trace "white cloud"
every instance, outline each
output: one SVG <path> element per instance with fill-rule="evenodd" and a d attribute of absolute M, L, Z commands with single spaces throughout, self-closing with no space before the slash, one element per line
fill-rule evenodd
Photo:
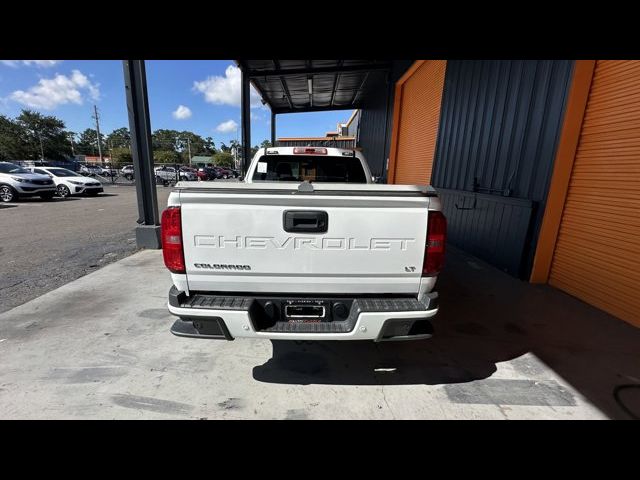
<path fill-rule="evenodd" d="M 238 126 L 238 123 L 231 119 L 227 121 L 223 122 L 216 127 L 216 131 L 223 133 L 229 133 L 237 130 Z"/>
<path fill-rule="evenodd" d="M 54 77 L 49 79 L 41 78 L 36 86 L 30 87 L 27 91 L 19 90 L 14 91 L 10 96 L 12 100 L 32 108 L 40 108 L 50 110 L 55 108 L 60 105 L 71 103 L 81 105 L 86 96 L 93 100 L 100 99 L 99 84 L 94 84 L 83 74 L 78 70 L 73 70 L 70 76 L 58 74 Z"/>
<path fill-rule="evenodd" d="M 179 105 L 176 110 L 172 113 L 172 115 L 175 119 L 182 120 L 190 118 L 192 115 L 192 111 L 187 107 L 183 105 Z"/>
<path fill-rule="evenodd" d="M 241 104 L 241 73 L 239 68 L 233 65 L 229 65 L 225 71 L 225 76 L 211 76 L 202 81 L 195 81 L 193 88 L 196 92 L 202 93 L 206 102 L 221 105 L 227 105 L 239 107 Z M 261 106 L 261 100 L 259 96 L 252 86 L 250 88 L 250 104 L 252 108 Z"/>
<path fill-rule="evenodd" d="M 60 60 L 1 60 L 0 62 L 5 65 L 12 67 L 18 67 L 23 65 L 26 66 L 33 66 L 45 68 L 54 66 L 62 61 Z"/>

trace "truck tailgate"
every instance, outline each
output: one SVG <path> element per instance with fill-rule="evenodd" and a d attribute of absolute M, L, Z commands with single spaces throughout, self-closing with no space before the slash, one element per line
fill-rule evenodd
<path fill-rule="evenodd" d="M 182 214 L 184 251 L 188 286 L 192 291 L 230 291 L 239 292 L 335 294 L 380 293 L 415 294 L 419 288 L 425 244 L 429 195 L 386 187 L 379 192 L 360 189 L 318 190 L 309 194 L 298 194 L 297 185 L 287 189 L 247 188 L 243 185 L 235 188 L 188 188 L 178 191 Z M 313 220 L 305 227 L 306 218 L 323 218 L 325 212 L 327 223 L 325 231 L 311 232 L 306 230 L 313 228 Z M 286 231 L 285 211 L 289 218 L 299 218 L 302 231 Z"/>

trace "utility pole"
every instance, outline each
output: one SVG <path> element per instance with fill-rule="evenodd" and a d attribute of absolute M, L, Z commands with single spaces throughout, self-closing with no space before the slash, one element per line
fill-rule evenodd
<path fill-rule="evenodd" d="M 192 158 L 190 144 L 190 138 L 188 137 L 186 137 L 188 149 L 189 163 L 190 168 L 192 165 Z M 178 137 L 177 136 L 176 141 L 183 141 L 186 139 L 182 137 Z M 181 144 L 181 148 L 182 148 L 181 152 L 183 152 L 183 144 Z"/>
<path fill-rule="evenodd" d="M 69 136 L 69 140 L 70 140 L 72 156 L 75 157 L 74 147 L 73 140 L 73 136 L 71 133 Z"/>
<path fill-rule="evenodd" d="M 38 130 L 38 135 L 40 144 L 41 154 L 41 160 L 44 161 L 44 157 L 43 146 L 42 138 L 40 133 Z"/>
<path fill-rule="evenodd" d="M 94 105 L 94 116 L 91 118 L 94 118 L 96 123 L 97 140 L 98 150 L 100 163 L 103 167 L 104 166 L 104 162 L 103 160 L 102 153 L 101 136 L 99 126 L 99 116 L 98 112 L 97 107 L 98 106 Z"/>

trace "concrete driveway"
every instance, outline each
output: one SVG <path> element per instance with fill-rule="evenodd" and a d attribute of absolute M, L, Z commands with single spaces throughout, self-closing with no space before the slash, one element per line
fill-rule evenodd
<path fill-rule="evenodd" d="M 257 340 L 214 341 L 179 338 L 168 333 L 172 320 L 165 307 L 170 281 L 159 251 L 142 251 L 103 268 L 0 315 L 0 419 L 158 418 L 229 419 L 584 419 L 631 418 L 612 396 L 616 385 L 640 383 L 640 331 L 548 286 L 533 286 L 517 280 L 455 249 L 449 250 L 447 269 L 439 281 L 442 308 L 435 323 L 436 336 L 428 341 L 373 344 L 368 342 L 273 342 Z M 619 400 L 638 414 L 640 399 L 634 390 L 622 394 Z"/>

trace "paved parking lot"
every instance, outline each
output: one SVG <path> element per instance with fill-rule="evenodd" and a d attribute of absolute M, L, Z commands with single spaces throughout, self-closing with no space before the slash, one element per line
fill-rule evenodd
<path fill-rule="evenodd" d="M 637 388 L 621 391 L 617 401 L 613 393 L 619 385 L 640 383 L 640 331 L 547 285 L 531 285 L 515 279 L 455 249 L 450 249 L 445 270 L 438 281 L 442 308 L 435 320 L 435 337 L 427 341 L 388 343 L 352 342 L 292 342 L 237 339 L 233 342 L 179 338 L 168 333 L 173 319 L 166 310 L 166 295 L 171 283 L 159 251 L 141 251 L 0 315 L 0 418 L 50 418 L 325 419 L 578 419 L 631 418 L 626 408 L 638 415 L 640 404 Z"/>
<path fill-rule="evenodd" d="M 82 196 L 45 202 L 38 198 L 28 198 L 12 204 L 0 204 L 0 263 L 2 275 L 0 275 L 0 312 L 10 309 L 107 264 L 120 259 L 136 251 L 134 230 L 138 216 L 135 187 L 131 185 L 113 186 L 105 183 L 105 193 L 95 197 Z M 165 204 L 171 188 L 158 187 L 158 203 L 161 209 Z"/>

